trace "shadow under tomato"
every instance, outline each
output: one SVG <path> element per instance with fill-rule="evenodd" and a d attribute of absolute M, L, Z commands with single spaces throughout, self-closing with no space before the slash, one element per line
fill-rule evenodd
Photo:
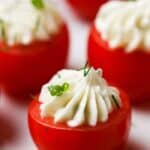
<path fill-rule="evenodd" d="M 15 132 L 16 134 L 15 129 L 12 124 L 8 119 L 4 118 L 4 117 L 1 113 L 0 116 L 0 146 L 1 146 L 7 143 L 8 142 L 13 141 L 14 140 L 16 136 L 15 134 Z"/>

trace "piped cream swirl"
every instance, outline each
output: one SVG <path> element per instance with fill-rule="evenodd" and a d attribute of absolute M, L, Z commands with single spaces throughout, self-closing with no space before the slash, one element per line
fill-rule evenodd
<path fill-rule="evenodd" d="M 150 52 L 150 1 L 148 0 L 136 0 L 134 1 L 115 1 L 109 2 L 102 6 L 100 9 L 95 21 L 95 25 L 97 30 L 101 35 L 104 40 L 108 42 L 110 47 L 113 48 L 117 48 L 121 47 L 125 49 L 126 52 L 132 52 L 138 50 L 146 51 Z"/>
<path fill-rule="evenodd" d="M 40 111 L 41 109 L 41 117 L 54 117 L 54 119 L 55 123 L 59 122 L 63 122 L 65 123 L 70 127 L 76 127 L 80 126 L 84 124 L 88 124 L 90 126 L 96 126 L 98 122 L 105 122 L 109 119 L 109 115 L 113 110 L 117 108 L 116 102 L 120 108 L 121 106 L 121 100 L 119 95 L 119 91 L 115 88 L 111 86 L 109 86 L 102 76 L 102 71 L 100 70 L 95 70 L 93 67 L 86 76 L 83 75 L 84 71 L 83 70 L 79 71 L 73 70 L 63 70 L 58 72 L 48 83 L 43 86 L 39 97 L 39 101 L 41 102 Z M 63 95 L 59 96 L 52 96 L 47 88 L 52 85 L 60 85 L 64 83 L 66 81 L 69 85 L 69 89 Z M 116 101 L 115 103 L 114 101 L 114 97 Z"/>
<path fill-rule="evenodd" d="M 62 22 L 61 18 L 55 8 L 54 5 L 51 0 L 42 0 L 44 7 L 41 9 L 36 8 L 36 7 L 32 2 L 32 0 L 11 0 L 11 2 L 9 1 L 4 2 L 6 1 L 1 2 L 0 7 L 0 40 L 4 42 L 8 45 L 10 46 L 18 44 L 22 44 L 26 45 L 31 43 L 32 41 L 39 40 L 45 40 L 50 38 L 59 31 L 60 27 L 60 25 Z"/>

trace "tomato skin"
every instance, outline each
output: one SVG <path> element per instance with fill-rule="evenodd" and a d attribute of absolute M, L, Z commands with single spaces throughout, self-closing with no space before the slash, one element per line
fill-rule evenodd
<path fill-rule="evenodd" d="M 119 109 L 110 114 L 108 121 L 105 123 L 100 123 L 95 127 L 84 126 L 76 128 L 71 128 L 64 124 L 65 123 L 60 123 L 56 124 L 53 122 L 53 118 L 41 118 L 40 115 L 40 103 L 38 102 L 38 98 L 33 101 L 32 102 L 29 107 L 28 115 L 28 119 L 29 129 L 32 137 L 39 150 L 84 150 L 82 149 L 91 150 L 101 150 L 99 149 L 106 150 L 118 150 L 123 148 L 125 144 L 129 134 L 130 125 L 131 121 L 131 110 L 130 105 L 128 99 L 128 97 L 121 90 L 122 107 Z"/>
<path fill-rule="evenodd" d="M 36 41 L 31 44 L 26 46 L 20 45 L 19 45 L 12 47 L 8 47 L 8 51 L 0 51 L 0 83 L 3 88 L 11 94 L 15 96 L 21 96 L 37 92 L 43 84 L 49 80 L 52 75 L 62 68 L 63 68 L 66 62 L 68 52 L 68 48 L 69 40 L 67 27 L 64 23 L 60 28 L 60 30 L 58 34 L 52 37 L 46 41 Z"/>
<path fill-rule="evenodd" d="M 146 99 L 150 98 L 150 54 L 145 52 L 139 51 L 140 50 L 131 53 L 127 53 L 121 48 L 117 49 L 113 49 L 109 48 L 108 43 L 103 40 L 98 32 L 94 26 L 91 29 L 89 38 L 88 47 L 88 57 L 89 63 L 97 68 L 97 67 L 101 67 L 104 71 L 104 75 L 107 80 L 111 83 L 113 83 L 117 86 L 120 87 L 126 91 L 130 98 L 133 103 L 136 103 Z"/>
<path fill-rule="evenodd" d="M 69 0 L 67 1 L 71 4 L 72 8 L 74 8 L 80 16 L 88 20 L 92 20 L 94 19 L 99 8 L 102 4 L 108 1 L 109 0 Z"/>

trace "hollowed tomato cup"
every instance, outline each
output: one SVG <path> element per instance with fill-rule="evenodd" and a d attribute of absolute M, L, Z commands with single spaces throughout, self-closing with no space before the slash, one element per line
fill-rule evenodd
<path fill-rule="evenodd" d="M 47 117 L 49 118 L 41 118 L 40 113 L 40 104 L 38 101 L 38 97 L 33 100 L 29 107 L 28 115 L 28 119 L 29 129 L 32 137 L 35 143 L 38 148 L 38 150 L 71 150 L 101 150 L 99 149 L 108 150 L 119 150 L 123 148 L 125 143 L 126 143 L 129 133 L 131 118 L 131 109 L 129 104 L 128 97 L 121 91 L 120 90 L 120 94 L 122 101 L 122 107 L 119 109 L 117 109 L 110 114 L 108 119 L 106 123 L 98 123 L 97 126 L 93 127 L 87 126 L 88 125 L 75 128 L 71 128 L 66 125 L 67 124 L 61 123 L 55 124 L 53 118 Z"/>
<path fill-rule="evenodd" d="M 110 82 L 115 84 L 116 86 L 120 87 L 126 91 L 133 103 L 137 102 L 136 103 L 146 99 L 150 98 L 150 53 L 143 52 L 142 50 L 135 50 L 134 52 L 128 53 L 122 48 L 116 49 L 111 49 L 108 45 L 108 43 L 103 40 L 100 33 L 98 32 L 94 26 L 91 29 L 89 38 L 88 47 L 88 57 L 89 63 L 97 68 L 97 67 L 101 67 L 104 71 L 104 75 L 106 79 Z"/>
<path fill-rule="evenodd" d="M 68 45 L 69 43 L 67 26 L 64 23 L 60 28 L 60 29 L 56 35 L 54 35 L 47 40 L 41 41 L 35 41 L 33 42 L 29 45 L 23 46 L 25 45 L 18 45 L 11 47 L 7 47 L 7 50 L 3 51 L 1 49 L 0 54 L 0 84 L 8 93 L 13 95 L 16 96 L 21 96 L 37 92 L 43 84 L 49 80 L 52 75 L 62 68 L 63 68 L 66 63 L 67 56 L 68 50 Z"/>
<path fill-rule="evenodd" d="M 67 0 L 71 5 L 73 9 L 75 9 L 79 15 L 83 18 L 87 19 L 88 20 L 93 20 L 96 15 L 97 12 L 100 6 L 104 3 L 108 1 L 109 0 Z"/>

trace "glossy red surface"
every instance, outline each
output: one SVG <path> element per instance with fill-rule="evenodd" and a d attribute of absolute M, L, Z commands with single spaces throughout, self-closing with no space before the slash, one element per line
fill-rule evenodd
<path fill-rule="evenodd" d="M 100 6 L 104 3 L 108 1 L 109 0 L 68 0 L 68 1 L 71 5 L 77 12 L 80 16 L 88 20 L 93 20 L 96 15 L 97 12 Z"/>
<path fill-rule="evenodd" d="M 111 83 L 113 83 L 117 86 L 120 87 L 126 91 L 133 103 L 134 102 L 138 102 L 150 98 L 150 53 L 148 53 L 138 50 L 134 52 L 130 53 L 126 53 L 124 49 L 123 48 L 115 49 L 111 49 L 108 45 L 108 43 L 104 41 L 101 37 L 101 36 L 94 26 L 91 29 L 89 38 L 88 47 L 88 59 L 90 64 L 97 68 L 100 67 L 103 69 L 105 78 Z"/>
<path fill-rule="evenodd" d="M 12 47 L 8 47 L 5 51 L 0 50 L 0 83 L 3 88 L 9 93 L 16 96 L 21 96 L 26 95 L 37 92 L 44 83 L 48 81 L 53 74 L 60 69 L 63 68 L 66 62 L 68 52 L 68 48 L 69 40 L 67 27 L 64 23 L 64 25 L 62 25 L 58 34 L 53 36 L 49 40 L 45 41 L 36 41 L 29 45 L 25 46 L 21 45 L 17 45 Z M 2 47 L 2 42 L 0 45 L 1 49 Z"/>
<path fill-rule="evenodd" d="M 128 97 L 121 91 L 120 90 L 120 94 L 122 101 L 122 107 L 119 109 L 117 109 L 110 114 L 109 119 L 106 123 L 99 123 L 96 127 L 92 127 L 88 126 L 87 125 L 76 128 L 71 128 L 66 125 L 67 124 L 61 123 L 55 124 L 53 118 L 41 118 L 40 113 L 40 103 L 38 102 L 38 98 L 35 98 L 30 105 L 28 115 L 28 121 L 30 132 L 34 141 L 37 146 L 39 150 L 84 150 L 82 149 L 91 150 L 101 150 L 99 149 L 111 150 L 123 148 L 124 145 L 128 137 L 129 133 L 130 126 L 131 120 L 131 109 L 129 104 Z"/>

